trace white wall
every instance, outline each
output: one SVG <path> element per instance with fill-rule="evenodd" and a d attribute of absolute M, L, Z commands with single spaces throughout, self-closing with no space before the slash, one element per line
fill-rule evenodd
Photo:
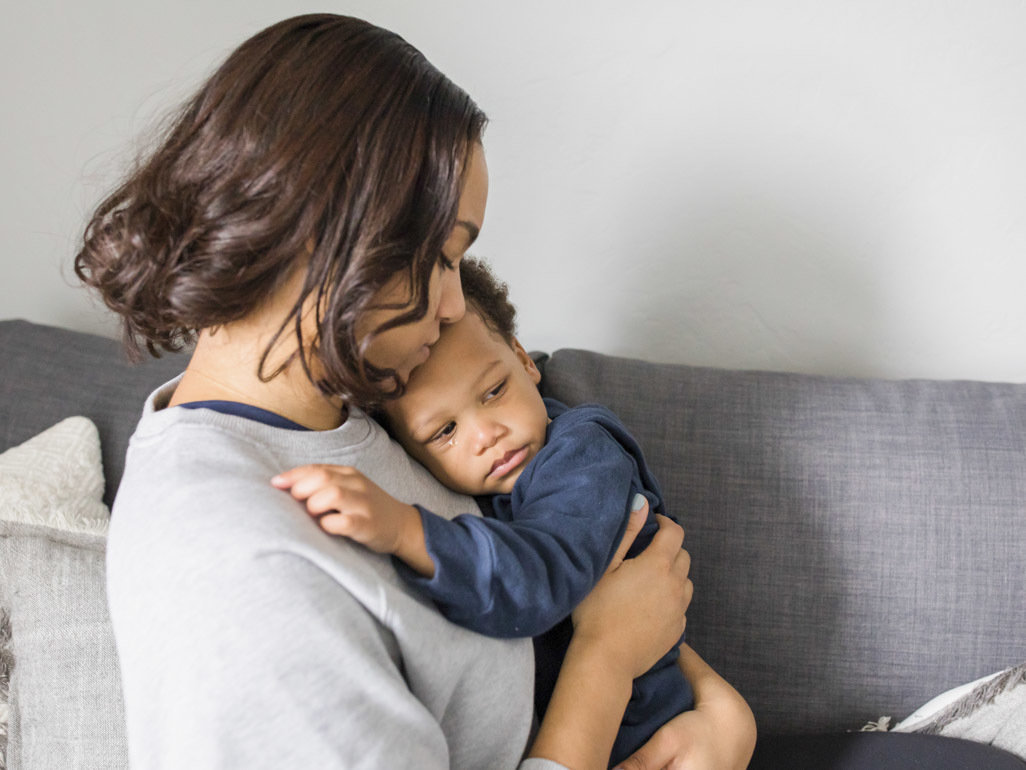
<path fill-rule="evenodd" d="M 522 339 L 531 348 L 581 347 L 656 360 L 840 374 L 1026 381 L 1026 44 L 1026 5 L 1020 1 L 856 0 L 826 3 L 811 0 L 590 2 L 362 0 L 327 8 L 365 17 L 402 34 L 473 95 L 493 119 L 485 138 L 493 182 L 487 221 L 478 249 L 509 282 L 521 313 Z M 133 154 L 136 136 L 242 39 L 279 18 L 326 6 L 266 0 L 216 6 L 197 0 L 162 3 L 60 0 L 51 4 L 11 3 L 0 31 L 2 145 L 0 149 L 0 315 L 101 332 L 113 328 L 74 285 L 68 265 L 88 212 Z"/>

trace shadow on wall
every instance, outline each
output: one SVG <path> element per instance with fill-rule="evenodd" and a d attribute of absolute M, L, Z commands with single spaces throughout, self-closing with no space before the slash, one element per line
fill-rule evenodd
<path fill-rule="evenodd" d="M 729 179 L 732 183 L 691 181 L 645 214 L 646 227 L 638 240 L 627 240 L 619 228 L 595 274 L 621 275 L 629 290 L 618 296 L 644 296 L 644 302 L 625 302 L 610 311 L 605 337 L 616 353 L 653 360 L 746 369 L 886 377 L 892 328 L 887 299 L 887 273 L 879 266 L 880 236 L 890 215 L 855 194 L 856 184 L 846 191 L 824 179 L 784 180 L 776 187 L 725 169 L 709 169 L 682 177 L 701 180 Z M 623 254 L 637 255 L 625 267 Z M 857 221 L 856 211 L 868 215 L 867 221 Z M 662 189 L 675 189 L 667 179 Z"/>

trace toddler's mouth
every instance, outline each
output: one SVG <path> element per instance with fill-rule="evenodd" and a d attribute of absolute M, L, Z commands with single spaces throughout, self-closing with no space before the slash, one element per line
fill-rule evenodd
<path fill-rule="evenodd" d="M 526 457 L 528 452 L 528 447 L 524 446 L 515 450 L 511 450 L 495 461 L 487 478 L 492 479 L 502 478 L 522 463 Z"/>

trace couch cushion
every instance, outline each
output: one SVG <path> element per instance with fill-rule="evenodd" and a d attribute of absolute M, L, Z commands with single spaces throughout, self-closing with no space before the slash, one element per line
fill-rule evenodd
<path fill-rule="evenodd" d="M 1026 385 L 950 382 L 860 380 L 650 364 L 582 351 L 560 350 L 545 363 L 543 393 L 571 404 L 597 400 L 615 410 L 640 442 L 673 511 L 684 523 L 696 593 L 689 615 L 688 638 L 698 651 L 748 698 L 764 734 L 855 728 L 884 714 L 902 718 L 938 692 L 1026 659 L 1023 605 L 1026 587 L 1022 558 L 1026 524 Z"/>
<path fill-rule="evenodd" d="M 0 329 L 0 402 L 0 451 L 23 442 L 64 417 L 82 415 L 94 421 L 100 432 L 106 477 L 105 504 L 111 504 L 122 474 L 128 440 L 140 416 L 145 398 L 152 390 L 184 369 L 187 359 L 182 355 L 171 355 L 131 365 L 115 341 L 97 336 L 20 321 L 1 321 Z"/>
<path fill-rule="evenodd" d="M 127 749 L 119 671 L 104 589 L 104 556 L 109 513 L 100 501 L 103 485 L 98 436 L 94 425 L 84 418 L 72 416 L 33 439 L 0 455 L 0 615 L 10 619 L 10 637 L 5 654 L 11 664 L 8 750 L 8 770 L 39 768 L 126 768 Z"/>

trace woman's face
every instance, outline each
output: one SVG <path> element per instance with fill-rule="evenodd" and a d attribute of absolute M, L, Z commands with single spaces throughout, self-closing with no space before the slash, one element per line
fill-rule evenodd
<path fill-rule="evenodd" d="M 476 238 L 483 224 L 488 192 L 488 175 L 482 146 L 477 142 L 472 150 L 457 213 L 457 221 L 442 250 L 449 266 L 439 263 L 435 268 L 429 284 L 427 313 L 420 320 L 390 329 L 378 335 L 370 344 L 366 353 L 366 361 L 376 367 L 394 369 L 404 383 L 415 367 L 426 361 L 430 354 L 430 346 L 438 340 L 441 324 L 456 322 L 464 316 L 465 308 L 458 266 L 460 261 Z M 357 338 L 361 340 L 378 326 L 407 311 L 412 305 L 410 288 L 404 276 L 396 276 L 375 295 L 373 304 L 403 303 L 403 309 L 371 310 L 356 325 Z"/>

